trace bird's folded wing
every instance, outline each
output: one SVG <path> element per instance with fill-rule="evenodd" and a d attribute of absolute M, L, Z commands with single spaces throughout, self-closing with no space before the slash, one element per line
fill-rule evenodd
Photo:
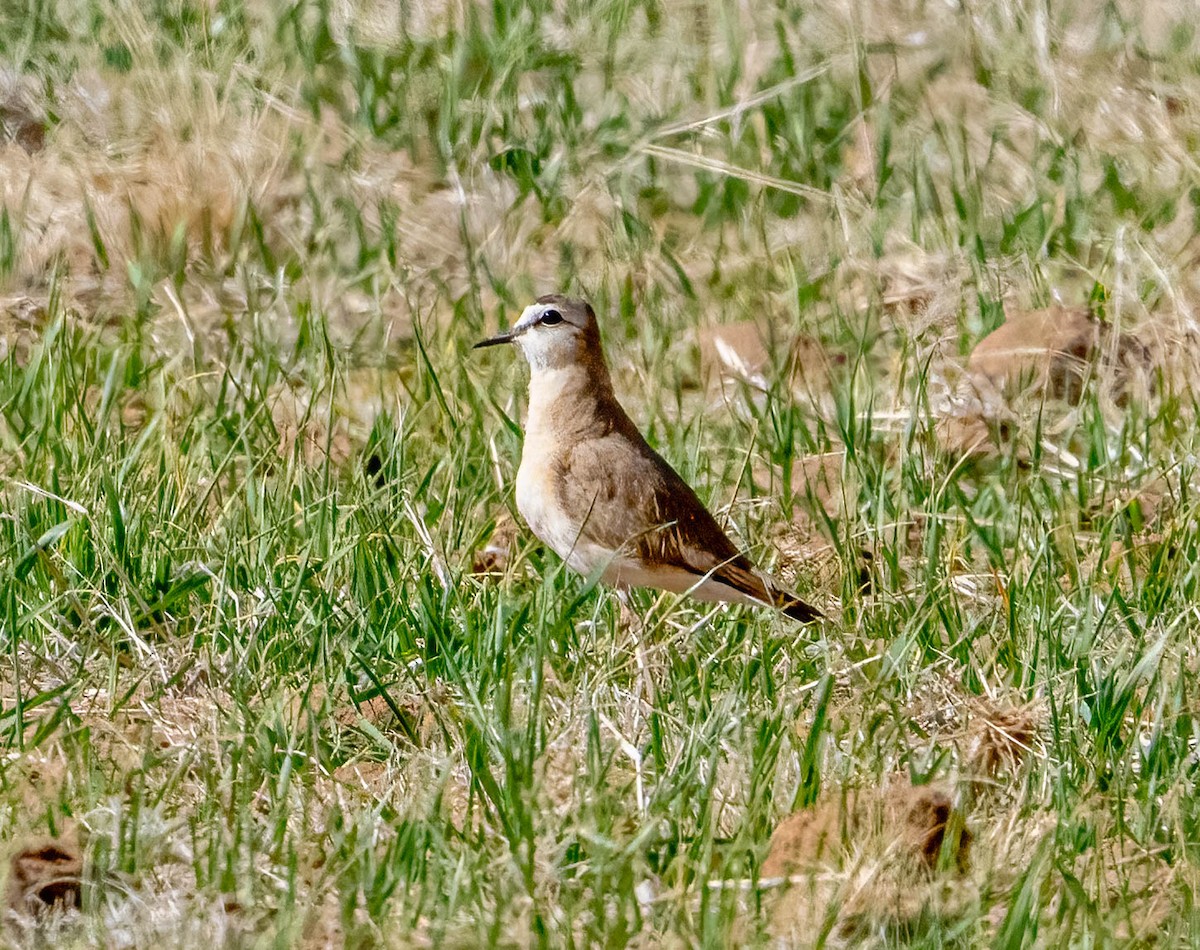
<path fill-rule="evenodd" d="M 706 575 L 760 602 L 777 608 L 796 620 L 806 623 L 822 618 L 822 613 L 789 591 L 777 586 L 770 577 L 759 573 L 747 558 L 735 549 L 731 541 L 725 538 L 733 554 L 718 561 L 708 547 L 698 550 L 684 542 L 681 547 L 682 558 L 690 570 L 700 575 Z M 719 530 L 714 521 L 712 526 Z"/>
<path fill-rule="evenodd" d="M 690 488 L 666 462 L 644 443 L 640 445 L 617 433 L 578 445 L 567 459 L 568 470 L 558 482 L 564 495 L 560 500 L 566 510 L 588 512 L 580 531 L 580 539 L 637 558 L 647 566 L 687 570 L 699 579 L 709 576 L 765 603 L 775 603 L 777 598 Z"/>
<path fill-rule="evenodd" d="M 564 470 L 557 481 L 561 495 L 559 502 L 566 511 L 587 512 L 577 539 L 612 552 L 612 556 L 634 557 L 645 570 L 686 571 L 699 581 L 708 577 L 764 604 L 773 605 L 801 623 L 821 618 L 821 612 L 760 574 L 723 531 L 693 491 L 664 460 L 647 445 L 630 425 L 630 432 L 617 432 L 578 444 L 564 460 Z"/>

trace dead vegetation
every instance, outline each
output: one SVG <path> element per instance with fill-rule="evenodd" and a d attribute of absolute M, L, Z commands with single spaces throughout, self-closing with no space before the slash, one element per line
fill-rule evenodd
<path fill-rule="evenodd" d="M 1037 755 L 1042 743 L 1041 734 L 1046 716 L 1044 704 L 1038 700 L 1017 705 L 996 703 L 986 700 L 977 700 L 970 711 L 965 754 L 969 772 L 983 780 L 1013 782 L 1016 778 L 1019 770 L 1029 757 Z"/>

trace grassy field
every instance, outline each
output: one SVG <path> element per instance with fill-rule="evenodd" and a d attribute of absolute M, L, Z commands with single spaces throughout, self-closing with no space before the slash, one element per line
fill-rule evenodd
<path fill-rule="evenodd" d="M 439 0 L 8 0 L 0 9 L 0 829 L 12 855 L 5 941 L 30 947 L 790 946 L 1087 947 L 1200 945 L 1199 653 L 1196 393 L 1200 288 L 1200 52 L 1194 4 L 1113 0 L 788 4 L 669 0 L 446 2 Z M 766 612 L 637 593 L 632 625 L 612 594 L 570 574 L 519 525 L 513 501 L 526 373 L 515 353 L 469 350 L 538 295 L 558 289 L 589 298 L 599 314 L 618 392 L 634 419 L 753 555 L 831 617 L 808 629 Z M 1095 346 L 1060 345 L 1049 378 L 970 357 L 987 332 L 1054 304 L 1094 311 Z M 28 920 L 22 887 L 49 869 L 82 878 L 80 910 Z M 749 321 L 775 344 L 758 356 L 713 336 Z"/>

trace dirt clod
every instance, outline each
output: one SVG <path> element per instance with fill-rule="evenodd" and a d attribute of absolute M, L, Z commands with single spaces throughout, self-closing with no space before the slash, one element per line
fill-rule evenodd
<path fill-rule="evenodd" d="M 28 917 L 55 909 L 68 910 L 79 906 L 82 875 L 82 857 L 77 845 L 68 839 L 48 838 L 30 840 L 18 849 L 9 860 L 10 870 L 5 892 L 5 902 L 9 911 L 20 917 Z"/>
<path fill-rule="evenodd" d="M 510 518 L 505 516 L 499 519 L 495 529 L 484 546 L 476 551 L 472 565 L 472 574 L 499 574 L 503 573 L 512 557 L 517 531 L 516 526 Z"/>
<path fill-rule="evenodd" d="M 828 798 L 783 820 L 775 831 L 760 879 L 766 884 L 787 877 L 787 886 L 770 897 L 770 932 L 787 946 L 817 931 L 832 932 L 850 942 L 881 931 L 908 932 L 920 920 L 933 916 L 957 919 L 975 898 L 967 874 L 972 835 L 949 793 L 936 786 L 913 787 L 904 781 L 879 789 L 869 789 Z"/>
<path fill-rule="evenodd" d="M 702 328 L 697 332 L 702 376 L 707 383 L 740 380 L 761 391 L 770 391 L 778 373 L 796 398 L 814 400 L 830 391 L 832 370 L 846 362 L 845 355 L 829 353 L 819 341 L 811 337 L 749 320 L 735 323 Z"/>
<path fill-rule="evenodd" d="M 1109 404 L 1123 403 L 1133 392 L 1149 393 L 1150 351 L 1137 338 L 1105 325 L 1086 309 L 1056 306 L 1045 309 L 1015 312 L 975 346 L 949 406 L 938 413 L 937 432 L 942 445 L 954 453 L 977 454 L 1011 442 L 1028 422 L 1053 433 L 1072 408 L 1080 404 L 1090 382 L 1095 384 Z"/>
<path fill-rule="evenodd" d="M 882 790 L 868 790 L 848 793 L 839 799 L 828 799 L 794 813 L 780 823 L 772 837 L 769 853 L 762 866 L 762 877 L 788 876 L 821 863 L 840 863 L 851 854 L 873 847 L 892 852 L 893 856 L 932 868 L 936 865 L 945 846 L 948 829 L 959 836 L 948 849 L 955 857 L 960 871 L 967 866 L 972 835 L 956 812 L 950 795 L 940 787 L 897 784 Z"/>

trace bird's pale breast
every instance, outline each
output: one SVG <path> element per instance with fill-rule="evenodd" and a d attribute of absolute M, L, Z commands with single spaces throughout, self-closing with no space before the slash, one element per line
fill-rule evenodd
<path fill-rule="evenodd" d="M 587 576 L 607 568 L 615 552 L 600 547 L 580 535 L 589 512 L 568 512 L 561 502 L 562 494 L 554 480 L 565 476 L 556 462 L 553 445 L 547 440 L 539 439 L 535 433 L 528 433 L 516 479 L 516 500 L 518 510 L 534 534 L 579 573 Z"/>

